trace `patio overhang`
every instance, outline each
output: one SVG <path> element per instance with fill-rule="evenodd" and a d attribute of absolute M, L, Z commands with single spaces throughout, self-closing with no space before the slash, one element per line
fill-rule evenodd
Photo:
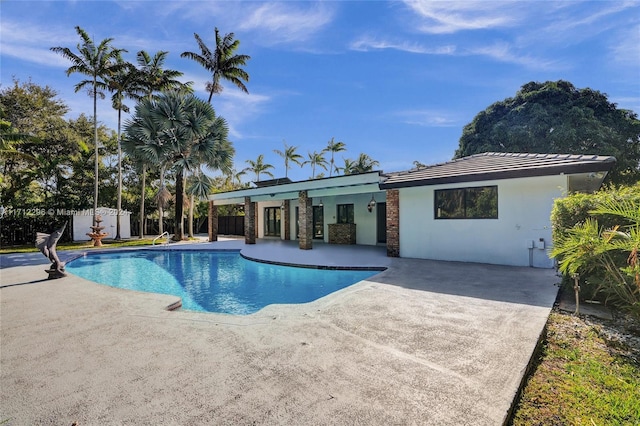
<path fill-rule="evenodd" d="M 349 175 L 288 183 L 264 187 L 258 187 L 213 194 L 207 198 L 216 205 L 243 204 L 245 201 L 245 197 L 249 197 L 253 202 L 287 200 L 297 199 L 300 191 L 307 191 L 307 197 L 321 197 L 380 192 L 381 172 L 376 171 L 354 175 Z"/>

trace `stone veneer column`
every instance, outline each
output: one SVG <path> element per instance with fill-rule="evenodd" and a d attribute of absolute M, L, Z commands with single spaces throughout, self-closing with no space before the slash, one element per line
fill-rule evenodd
<path fill-rule="evenodd" d="M 386 237 L 387 257 L 400 257 L 399 236 L 399 190 L 395 189 L 388 189 L 386 192 Z"/>
<path fill-rule="evenodd" d="M 218 216 L 217 207 L 213 201 L 209 201 L 208 218 L 208 241 L 210 242 L 217 241 L 218 231 Z"/>
<path fill-rule="evenodd" d="M 290 240 L 290 206 L 290 200 L 284 200 L 283 223 L 284 221 L 284 240 L 287 240 L 286 241 Z"/>
<path fill-rule="evenodd" d="M 245 197 L 245 236 L 245 244 L 256 244 L 256 212 L 255 203 L 251 201 L 251 197 Z"/>
<path fill-rule="evenodd" d="M 312 198 L 308 197 L 307 191 L 299 191 L 299 221 L 300 225 L 299 228 L 300 232 L 299 239 L 299 248 L 305 250 L 312 249 L 313 229 L 313 217 Z"/>

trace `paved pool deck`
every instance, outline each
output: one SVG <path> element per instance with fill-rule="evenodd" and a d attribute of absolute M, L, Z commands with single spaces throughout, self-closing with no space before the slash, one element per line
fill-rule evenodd
<path fill-rule="evenodd" d="M 48 281 L 43 270 L 47 263 L 43 255 L 0 255 L 0 423 L 4 425 L 77 423 L 81 425 L 132 424 L 397 425 L 496 425 L 504 422 L 557 295 L 557 278 L 552 270 L 424 260 L 387 258 L 382 247 L 340 247 L 317 244 L 308 252 L 278 241 L 259 240 L 255 246 L 245 246 L 242 240 L 185 245 L 180 248 L 240 249 L 249 257 L 332 266 L 383 266 L 388 268 L 373 277 L 310 303 L 298 305 L 271 305 L 252 315 L 240 316 L 165 310 L 176 297 L 122 290 L 99 285 L 74 276 Z M 59 252 L 63 260 L 73 253 Z"/>

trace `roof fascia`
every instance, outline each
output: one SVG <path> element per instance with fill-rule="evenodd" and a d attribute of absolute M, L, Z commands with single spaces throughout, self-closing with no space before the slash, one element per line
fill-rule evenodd
<path fill-rule="evenodd" d="M 379 185 L 380 181 L 380 171 L 373 172 L 354 175 L 347 175 L 343 176 L 283 184 L 259 188 L 252 188 L 226 192 L 213 194 L 209 195 L 208 199 L 213 201 L 244 198 L 245 197 L 269 197 L 267 199 L 280 199 L 291 198 L 288 194 L 294 193 L 296 198 L 299 191 L 329 190 L 333 188 L 352 187 L 373 184 Z"/>
<path fill-rule="evenodd" d="M 564 174 L 568 175 L 573 174 L 593 172 L 607 172 L 616 164 L 612 161 L 605 161 L 603 162 L 597 162 L 555 165 L 551 166 L 526 169 L 500 171 L 433 178 L 385 183 L 380 184 L 380 189 L 391 189 L 422 186 L 426 186 L 453 183 L 464 183 L 480 181 L 510 179 L 532 177 L 550 176 Z"/>

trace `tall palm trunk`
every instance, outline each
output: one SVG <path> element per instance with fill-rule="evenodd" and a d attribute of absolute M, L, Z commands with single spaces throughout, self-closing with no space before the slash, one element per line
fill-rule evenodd
<path fill-rule="evenodd" d="M 164 214 L 164 203 L 165 205 L 164 193 L 165 165 L 162 165 L 160 172 L 160 185 L 157 200 L 158 205 L 159 223 L 159 235 L 162 235 L 164 232 L 163 220 Z"/>
<path fill-rule="evenodd" d="M 116 234 L 115 239 L 120 241 L 121 237 L 121 220 L 122 198 L 122 151 L 120 142 L 121 128 L 121 108 L 118 111 L 118 120 L 117 143 L 118 169 L 118 182 L 117 195 L 116 230 Z"/>
<path fill-rule="evenodd" d="M 184 223 L 183 219 L 184 209 L 183 203 L 184 199 L 184 173 L 182 169 L 177 173 L 176 180 L 176 194 L 175 217 L 175 231 L 174 240 L 181 241 L 184 237 Z"/>
<path fill-rule="evenodd" d="M 99 193 L 98 172 L 99 174 L 99 154 L 98 143 L 97 120 L 97 96 L 96 77 L 94 74 L 93 81 L 93 104 L 94 138 L 95 149 L 94 176 L 94 192 L 93 215 L 93 226 L 97 225 L 96 219 L 97 217 L 98 197 Z"/>
<path fill-rule="evenodd" d="M 188 229 L 188 235 L 190 238 L 194 238 L 194 212 L 195 196 L 191 193 L 190 200 L 189 210 L 188 217 L 189 226 Z"/>
<path fill-rule="evenodd" d="M 144 238 L 145 224 L 145 200 L 146 178 L 146 164 L 143 164 L 142 174 L 141 191 L 140 217 L 140 227 L 139 238 L 142 239 Z"/>

